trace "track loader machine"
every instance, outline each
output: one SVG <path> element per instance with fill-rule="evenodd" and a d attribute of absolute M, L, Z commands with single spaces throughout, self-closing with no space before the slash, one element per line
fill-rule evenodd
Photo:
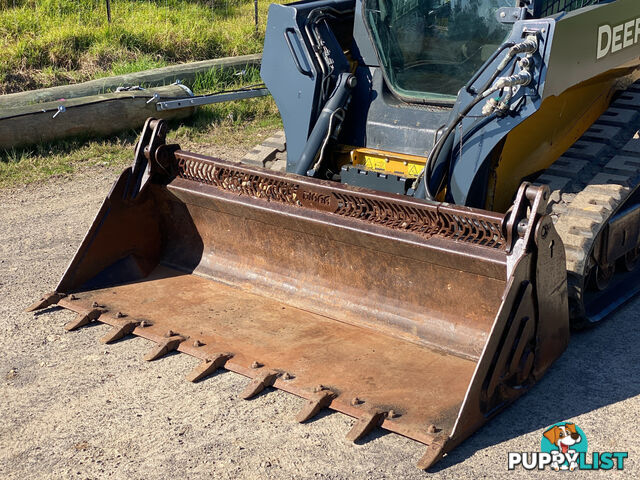
<path fill-rule="evenodd" d="M 136 147 L 134 162 L 116 182 L 56 289 L 31 307 L 31 311 L 55 305 L 78 312 L 68 331 L 98 320 L 113 327 L 101 341 L 109 343 L 133 333 L 157 344 L 145 358 L 152 361 L 175 349 L 202 361 L 186 378 L 195 382 L 222 367 L 251 379 L 241 396 L 248 399 L 271 386 L 307 399 L 296 419 L 303 423 L 327 407 L 356 419 L 346 438 L 356 441 L 378 426 L 427 445 L 418 466 L 428 468 L 516 398 L 529 390 L 566 348 L 570 329 L 597 322 L 636 292 L 640 210 L 637 186 L 640 161 L 639 125 L 640 4 L 636 1 L 538 0 L 314 0 L 270 7 L 261 73 L 282 114 L 287 144 L 286 173 L 187 152 L 165 141 L 167 124 L 150 118 Z"/>

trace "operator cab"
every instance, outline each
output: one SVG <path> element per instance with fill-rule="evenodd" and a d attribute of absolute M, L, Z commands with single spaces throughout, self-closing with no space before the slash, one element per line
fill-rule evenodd
<path fill-rule="evenodd" d="M 409 194 L 435 143 L 437 136 L 452 114 L 458 93 L 495 51 L 512 29 L 497 18 L 498 8 L 513 7 L 514 0 L 313 0 L 284 5 L 272 4 L 270 8 L 261 69 L 261 75 L 281 111 L 287 142 L 287 171 L 392 193 Z"/>

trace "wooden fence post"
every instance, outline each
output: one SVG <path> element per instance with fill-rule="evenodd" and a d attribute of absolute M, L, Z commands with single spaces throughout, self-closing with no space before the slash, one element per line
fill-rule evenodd
<path fill-rule="evenodd" d="M 258 0 L 254 0 L 254 11 L 255 25 L 255 29 L 256 35 L 258 32 Z"/>

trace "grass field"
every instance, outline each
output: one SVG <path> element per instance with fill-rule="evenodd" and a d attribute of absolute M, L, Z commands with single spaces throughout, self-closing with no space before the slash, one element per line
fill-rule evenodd
<path fill-rule="evenodd" d="M 256 32 L 254 21 L 254 5 L 252 0 L 159 0 L 155 1 L 111 0 L 112 22 L 107 22 L 105 0 L 0 0 L 0 94 L 80 81 L 103 76 L 130 72 L 175 63 L 261 52 L 269 2 L 259 1 L 259 26 Z"/>
<path fill-rule="evenodd" d="M 254 5 L 252 0 L 217 0 L 213 1 L 161 0 L 155 1 L 111 0 L 112 22 L 107 22 L 105 0 L 0 0 L 0 93 L 8 93 L 82 81 L 184 62 L 261 52 L 269 2 L 259 1 L 259 24 L 256 32 L 254 21 Z M 130 163 L 133 148 L 138 132 L 125 132 L 113 139 L 74 139 L 23 149 L 0 152 L 0 187 L 29 183 L 53 176 L 68 175 L 79 169 L 97 165 L 120 167 Z M 262 134 L 266 135 L 280 127 L 280 120 L 272 98 L 259 98 L 201 108 L 190 119 L 172 123 L 170 137 L 174 142 L 191 144 L 204 143 L 229 147 L 250 148 Z M 199 76 L 192 87 L 196 95 L 261 82 L 256 68 L 239 77 L 215 70 Z"/>

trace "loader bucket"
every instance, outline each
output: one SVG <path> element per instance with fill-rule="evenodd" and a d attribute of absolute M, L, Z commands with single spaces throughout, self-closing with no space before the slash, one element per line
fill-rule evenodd
<path fill-rule="evenodd" d="M 357 418 L 347 438 L 357 440 L 377 426 L 429 445 L 418 466 L 426 469 L 515 398 L 527 391 L 566 347 L 569 332 L 564 248 L 545 212 L 547 187 L 522 186 L 509 216 L 425 201 L 242 165 L 183 151 L 176 145 L 164 145 L 164 123 L 149 121 L 137 146 L 134 167 L 125 170 L 115 184 L 55 292 L 33 305 L 32 310 L 56 304 L 79 314 L 66 328 L 71 330 L 96 320 L 114 327 L 102 340 L 108 343 L 133 333 L 157 343 L 146 359 L 151 361 L 175 349 L 203 360 L 186 378 L 196 381 L 222 367 L 252 379 L 241 396 L 248 399 L 270 386 L 308 399 L 296 419 L 305 421 L 326 407 Z"/>

